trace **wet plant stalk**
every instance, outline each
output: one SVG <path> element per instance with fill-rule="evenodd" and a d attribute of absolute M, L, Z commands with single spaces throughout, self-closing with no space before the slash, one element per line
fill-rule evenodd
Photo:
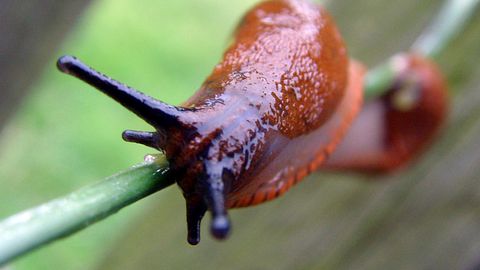
<path fill-rule="evenodd" d="M 86 187 L 61 198 L 51 201 L 31 209 L 23 211 L 0 222 L 0 266 L 27 252 L 45 244 L 74 233 L 86 227 L 115 213 L 122 208 L 168 186 L 173 183 L 167 172 L 168 165 L 164 158 L 160 158 L 153 162 L 140 164 L 129 169 L 107 178 L 100 182 Z"/>

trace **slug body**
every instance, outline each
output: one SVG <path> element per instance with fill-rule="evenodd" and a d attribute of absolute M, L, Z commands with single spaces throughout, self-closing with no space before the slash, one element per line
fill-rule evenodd
<path fill-rule="evenodd" d="M 345 46 L 330 16 L 318 6 L 299 0 L 273 0 L 260 3 L 245 15 L 234 35 L 234 41 L 212 73 L 197 92 L 180 107 L 170 106 L 138 92 L 106 77 L 84 65 L 74 58 L 66 56 L 59 60 L 58 65 L 62 71 L 72 74 L 89 83 L 113 98 L 155 127 L 155 132 L 126 131 L 123 135 L 124 140 L 140 143 L 164 151 L 170 164 L 170 171 L 185 195 L 187 211 L 188 240 L 192 245 L 199 242 L 200 221 L 208 209 L 212 214 L 211 232 L 218 238 L 224 238 L 228 233 L 230 227 L 226 209 L 252 205 L 276 198 L 309 173 L 319 167 L 336 146 L 360 108 L 362 99 L 363 69 L 359 65 L 349 62 Z"/>

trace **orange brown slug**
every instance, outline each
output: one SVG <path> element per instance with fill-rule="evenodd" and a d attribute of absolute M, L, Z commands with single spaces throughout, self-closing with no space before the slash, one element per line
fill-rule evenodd
<path fill-rule="evenodd" d="M 448 108 L 448 96 L 446 83 L 437 66 L 429 60 L 419 55 L 411 54 L 401 54 L 392 59 L 395 70 L 396 78 L 395 82 L 389 90 L 382 96 L 366 103 L 342 142 L 324 166 L 324 168 L 328 168 L 375 173 L 381 173 L 393 171 L 405 166 L 421 153 L 432 141 L 445 121 Z"/>
<path fill-rule="evenodd" d="M 170 167 L 170 171 L 181 189 L 186 200 L 188 235 L 188 243 L 198 244 L 200 236 L 200 221 L 208 209 L 212 213 L 211 232 L 217 238 L 225 238 L 231 228 L 226 209 L 257 204 L 276 198 L 308 174 L 319 167 L 339 142 L 359 110 L 362 100 L 363 68 L 359 65 L 349 61 L 343 40 L 329 14 L 319 6 L 300 0 L 272 0 L 260 3 L 247 13 L 234 33 L 234 41 L 224 54 L 223 58 L 197 92 L 181 106 L 171 106 L 143 94 L 103 75 L 70 56 L 61 57 L 57 64 L 61 71 L 75 76 L 97 88 L 136 114 L 154 127 L 155 132 L 125 131 L 122 137 L 127 141 L 139 143 L 164 151 Z"/>

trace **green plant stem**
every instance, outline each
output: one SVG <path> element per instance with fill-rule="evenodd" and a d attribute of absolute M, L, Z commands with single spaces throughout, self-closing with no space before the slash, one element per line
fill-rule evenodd
<path fill-rule="evenodd" d="M 427 28 L 425 30 L 413 44 L 411 50 L 417 53 L 419 53 L 432 58 L 436 58 L 461 31 L 460 31 L 477 11 L 479 0 L 448 0 L 444 5 L 431 25 Z"/>
<path fill-rule="evenodd" d="M 51 201 L 39 206 L 19 213 L 4 220 L 0 224 L 0 265 L 4 264 L 17 257 L 37 247 L 74 233 L 90 225 L 115 213 L 122 208 L 174 183 L 168 175 L 168 164 L 163 157 L 152 162 L 139 164 L 128 170 L 107 178 L 100 182 L 74 192 L 64 197 Z"/>
<path fill-rule="evenodd" d="M 462 30 L 475 13 L 478 13 L 478 8 L 480 0 L 447 0 L 430 26 L 425 29 L 425 30 L 413 44 L 411 47 L 411 52 L 422 55 L 429 58 L 435 59 Z M 365 86 L 364 95 L 367 100 L 377 97 L 385 93 L 393 83 L 395 79 L 395 71 L 392 61 L 388 61 L 370 70 L 367 75 L 365 81 Z"/>
<path fill-rule="evenodd" d="M 71 194 L 17 214 L 0 222 L 0 265 L 4 264 L 19 256 L 47 243 L 74 233 L 96 222 L 113 214 L 122 208 L 170 185 L 175 182 L 168 175 L 168 164 L 164 157 L 159 157 L 155 161 L 135 166 L 128 170 L 112 176 L 96 184 L 84 188 Z M 475 8 L 480 0 L 448 0 L 444 6 L 435 21 L 419 39 L 412 45 L 412 51 L 434 58 L 443 50 L 475 12 Z M 365 85 L 365 98 L 372 98 L 383 94 L 395 80 L 395 75 L 391 62 L 386 62 L 368 72 Z"/>

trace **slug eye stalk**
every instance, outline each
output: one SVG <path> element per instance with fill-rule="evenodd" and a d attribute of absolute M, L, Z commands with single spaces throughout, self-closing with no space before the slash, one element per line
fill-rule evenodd
<path fill-rule="evenodd" d="M 171 126 L 179 125 L 179 116 L 184 109 L 169 105 L 164 103 L 144 94 L 101 73 L 88 66 L 73 56 L 64 56 L 58 59 L 57 64 L 58 69 L 64 73 L 71 75 L 89 84 L 118 102 L 126 108 L 136 114 L 141 118 L 156 128 L 162 130 Z"/>

